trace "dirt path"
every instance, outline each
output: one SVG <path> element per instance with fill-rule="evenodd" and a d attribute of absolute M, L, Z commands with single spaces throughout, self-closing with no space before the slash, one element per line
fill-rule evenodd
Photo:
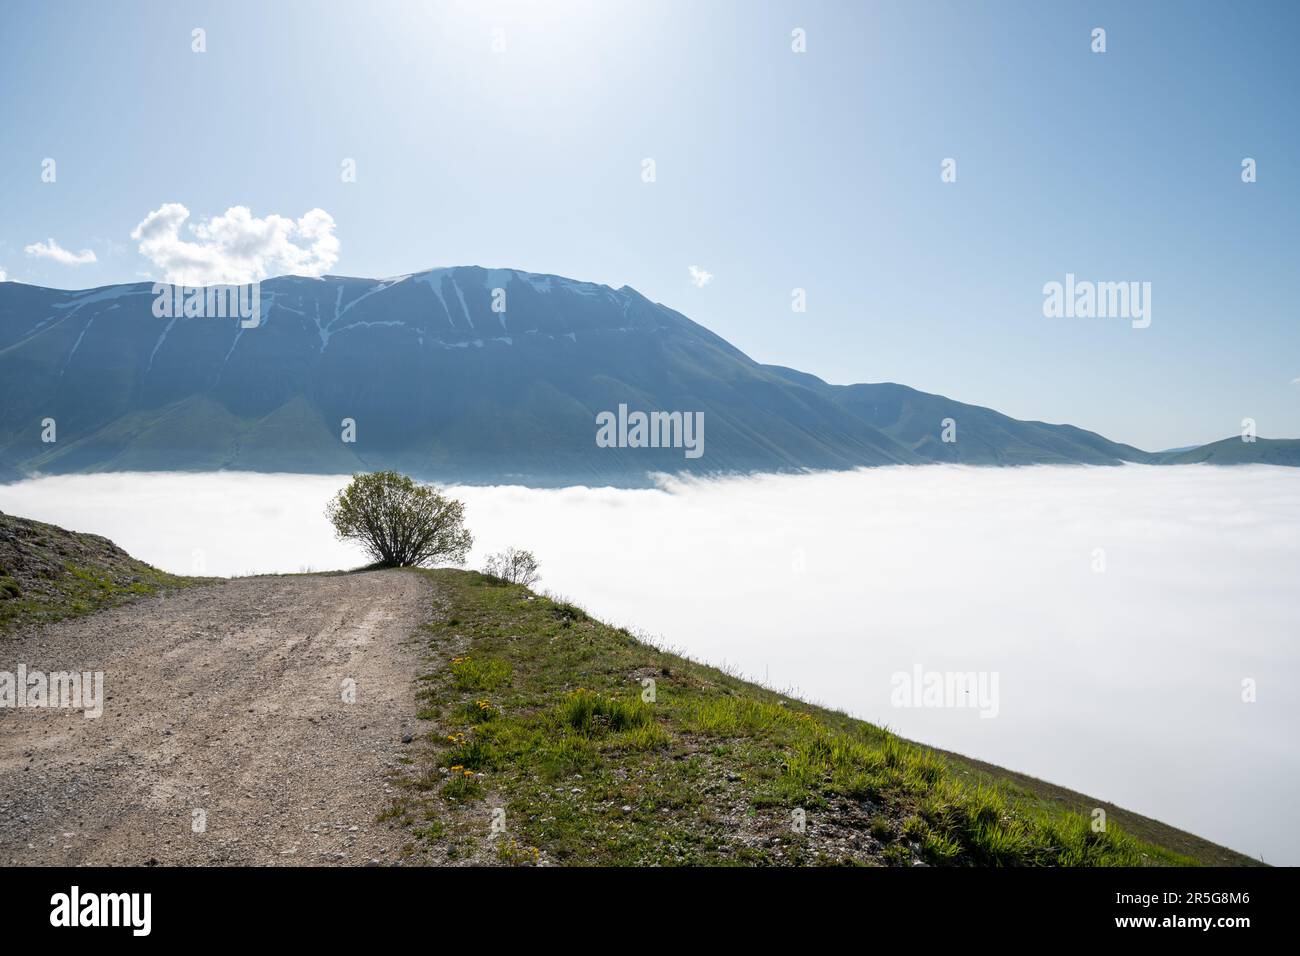
<path fill-rule="evenodd" d="M 96 720 L 66 709 L 0 707 L 0 864 L 231 864 L 354 865 L 397 862 L 407 841 L 405 831 L 375 819 L 387 804 L 391 775 L 402 771 L 403 736 L 419 733 L 414 682 L 422 650 L 410 636 L 432 616 L 433 586 L 422 575 L 384 571 L 338 576 L 239 579 L 0 638 L 0 671 L 104 671 L 104 711 Z M 355 703 L 343 700 L 346 680 L 355 681 Z"/>

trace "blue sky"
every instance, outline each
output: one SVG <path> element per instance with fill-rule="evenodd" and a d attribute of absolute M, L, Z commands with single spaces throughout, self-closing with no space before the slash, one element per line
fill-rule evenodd
<path fill-rule="evenodd" d="M 706 325 L 760 361 L 791 365 L 836 382 L 897 381 L 1027 418 L 1070 422 L 1152 450 L 1236 435 L 1248 415 L 1265 437 L 1300 437 L 1300 238 L 1298 4 L 1106 3 L 672 3 L 639 3 L 5 3 L 0 17 L 0 267 L 11 280 L 71 289 L 163 276 L 130 235 L 151 211 L 179 202 L 195 225 L 243 205 L 257 218 L 328 212 L 338 244 L 329 273 L 383 277 L 447 264 L 511 267 L 633 287 Z M 1134 330 L 1126 319 L 1044 318 L 1042 286 L 1070 272 L 1086 280 L 1151 282 L 1151 327 Z M 96 261 L 74 265 L 26 251 L 50 240 Z M 1258 182 L 1241 182 L 1242 158 L 1257 160 Z M 791 311 L 791 289 L 807 289 L 807 312 Z M 941 183 L 940 162 L 956 159 L 957 182 Z M 791 52 L 792 29 L 806 30 L 807 53 Z M 1106 53 L 1091 52 L 1093 27 L 1106 29 Z M 206 53 L 191 51 L 193 28 L 206 30 Z M 41 182 L 43 159 L 56 160 L 57 181 Z M 341 182 L 343 160 L 356 160 L 356 182 Z M 656 182 L 642 182 L 642 159 L 655 160 Z M 691 282 L 690 265 L 714 276 L 702 287 Z"/>

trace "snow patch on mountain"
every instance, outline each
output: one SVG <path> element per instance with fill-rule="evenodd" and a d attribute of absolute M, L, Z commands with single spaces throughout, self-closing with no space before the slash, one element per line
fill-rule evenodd
<path fill-rule="evenodd" d="M 445 270 L 435 270 L 418 277 L 416 281 L 426 283 L 437 298 L 446 316 L 449 327 L 455 329 L 455 324 L 441 290 L 442 274 Z"/>

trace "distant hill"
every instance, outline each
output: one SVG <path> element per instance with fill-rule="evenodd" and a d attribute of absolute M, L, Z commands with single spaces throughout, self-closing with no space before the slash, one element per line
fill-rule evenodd
<path fill-rule="evenodd" d="M 1258 438 L 1253 442 L 1246 442 L 1237 436 L 1195 448 L 1164 453 L 1158 457 L 1159 463 L 1170 464 L 1204 463 L 1218 465 L 1228 465 L 1258 463 L 1300 467 L 1300 440 L 1292 439 L 1283 440 Z"/>
<path fill-rule="evenodd" d="M 926 461 L 989 465 L 1013 465 L 1055 463 L 1117 464 L 1123 462 L 1151 463 L 1156 457 L 1135 447 L 1112 442 L 1097 434 L 1071 426 L 1017 420 L 987 408 L 967 404 L 893 383 L 832 386 L 813 376 L 783 368 L 769 367 L 790 381 L 818 391 L 847 412 L 878 429 Z M 942 441 L 943 420 L 953 419 L 957 441 Z"/>
<path fill-rule="evenodd" d="M 244 329 L 236 318 L 155 318 L 152 284 L 140 283 L 71 292 L 0 282 L 0 482 L 34 472 L 231 469 L 323 473 L 389 468 L 443 481 L 639 485 L 654 471 L 708 474 L 950 462 L 995 465 L 1050 463 L 1110 464 L 1175 460 L 1116 443 L 1074 426 L 1019 421 L 989 410 L 894 384 L 830 385 L 812 375 L 755 362 L 709 330 L 625 286 L 619 289 L 548 275 L 460 266 L 386 279 L 280 277 L 262 283 L 260 325 Z M 688 459 L 681 448 L 598 447 L 596 415 L 627 411 L 704 413 L 704 454 Z M 1232 450 L 1233 460 L 1263 460 L 1264 441 Z M 342 441 L 343 419 L 354 420 L 356 442 Z M 956 421 L 956 442 L 943 441 L 944 419 Z M 55 420 L 56 441 L 41 440 L 44 420 Z"/>

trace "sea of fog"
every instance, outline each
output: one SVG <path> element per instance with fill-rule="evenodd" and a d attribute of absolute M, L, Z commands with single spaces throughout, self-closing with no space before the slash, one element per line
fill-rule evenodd
<path fill-rule="evenodd" d="M 984 469 L 949 466 L 883 468 L 844 473 L 665 483 L 656 490 L 457 488 L 477 543 L 469 565 L 510 544 L 534 550 L 542 564 L 543 588 L 673 648 L 892 728 L 907 737 L 1023 771 L 1152 816 L 1275 863 L 1300 864 L 1300 829 L 1294 819 L 1300 774 L 1300 470 L 1272 467 L 1048 467 Z M 335 541 L 322 513 L 325 502 L 347 477 L 218 474 L 115 474 L 40 478 L 0 487 L 0 510 L 107 536 L 137 556 L 171 572 L 224 575 L 346 568 L 363 563 L 358 549 Z M 932 673 L 976 673 L 985 690 L 930 706 L 903 681 Z"/>

